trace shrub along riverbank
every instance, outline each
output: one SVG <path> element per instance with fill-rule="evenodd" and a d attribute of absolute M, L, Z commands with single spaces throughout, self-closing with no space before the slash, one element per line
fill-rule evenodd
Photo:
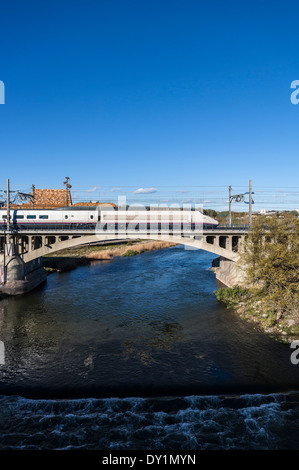
<path fill-rule="evenodd" d="M 284 313 L 279 309 L 275 309 L 269 305 L 263 291 L 259 289 L 246 289 L 240 286 L 236 286 L 232 288 L 221 288 L 214 292 L 218 300 L 225 304 L 228 308 L 233 309 L 242 319 L 251 323 L 254 328 L 261 330 L 278 341 L 288 343 L 299 338 L 299 325 L 292 315 Z"/>
<path fill-rule="evenodd" d="M 283 217 L 279 216 L 270 218 L 260 217 L 254 224 L 245 241 L 244 250 L 240 260 L 246 274 L 244 284 L 247 288 L 236 286 L 232 288 L 221 288 L 215 292 L 217 299 L 225 304 L 228 308 L 232 308 L 244 319 L 251 322 L 273 337 L 284 342 L 290 342 L 299 338 L 299 221 L 297 217 L 285 214 Z"/>

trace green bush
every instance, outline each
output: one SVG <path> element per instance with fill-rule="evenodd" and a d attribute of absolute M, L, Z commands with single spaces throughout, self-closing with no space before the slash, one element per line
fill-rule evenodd
<path fill-rule="evenodd" d="M 121 256 L 134 256 L 140 253 L 142 253 L 137 251 L 132 250 L 128 250 Z"/>
<path fill-rule="evenodd" d="M 299 325 L 295 325 L 290 329 L 290 333 L 294 336 L 299 337 Z"/>
<path fill-rule="evenodd" d="M 215 297 L 216 295 L 217 300 L 222 302 L 229 307 L 233 306 L 235 302 L 248 295 L 248 290 L 242 287 L 238 286 L 234 286 L 233 288 L 221 288 L 216 291 L 214 291 Z"/>

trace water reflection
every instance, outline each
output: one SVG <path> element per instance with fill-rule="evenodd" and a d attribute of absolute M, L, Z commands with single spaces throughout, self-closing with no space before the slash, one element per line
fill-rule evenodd
<path fill-rule="evenodd" d="M 142 333 L 136 336 L 135 340 L 128 340 L 123 343 L 124 353 L 125 360 L 129 360 L 132 355 L 139 358 L 141 362 L 145 365 L 155 362 L 157 362 L 152 355 L 152 350 L 171 351 L 175 343 L 180 341 L 184 338 L 183 327 L 178 322 L 156 321 L 148 323 L 152 329 L 147 330 L 146 334 Z"/>

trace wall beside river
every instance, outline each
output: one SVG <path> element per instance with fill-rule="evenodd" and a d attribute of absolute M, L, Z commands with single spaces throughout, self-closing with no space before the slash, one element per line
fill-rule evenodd
<path fill-rule="evenodd" d="M 221 282 L 221 287 L 215 293 L 216 297 L 240 317 L 250 323 L 251 327 L 258 328 L 265 333 L 275 339 L 282 342 L 289 343 L 299 339 L 299 316 L 298 312 L 290 311 L 284 311 L 272 305 L 267 296 L 263 296 L 261 290 L 258 285 L 252 285 L 245 280 L 245 270 L 239 262 L 234 262 L 220 257 L 212 261 L 213 268 L 212 269 L 215 273 L 217 281 Z"/>
<path fill-rule="evenodd" d="M 244 285 L 244 273 L 241 268 L 238 262 L 232 261 L 222 257 L 219 257 L 214 260 L 212 264 L 217 280 L 223 284 L 228 287 L 232 287 L 236 285 Z"/>

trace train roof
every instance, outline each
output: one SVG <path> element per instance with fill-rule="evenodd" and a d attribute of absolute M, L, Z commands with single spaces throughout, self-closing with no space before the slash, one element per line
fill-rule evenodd
<path fill-rule="evenodd" d="M 75 206 L 63 207 L 55 209 L 53 210 L 68 211 L 73 211 L 94 210 L 98 210 L 96 209 L 100 206 L 93 205 L 95 206 L 90 205 L 92 206 Z"/>
<path fill-rule="evenodd" d="M 102 211 L 106 211 L 104 210 L 111 211 L 111 210 L 118 211 L 126 211 L 130 212 L 130 211 L 134 212 L 139 211 L 182 211 L 186 209 L 181 207 L 150 207 L 146 206 L 140 207 L 131 205 L 127 208 L 121 207 L 115 207 L 108 205 L 101 206 L 95 205 L 89 206 L 73 206 L 53 208 L 10 208 L 11 211 L 72 211 L 83 211 L 96 210 L 100 209 Z M 202 211 L 198 208 L 194 208 L 192 207 L 187 209 L 189 211 L 196 211 L 202 213 Z M 0 211 L 5 211 L 8 209 L 0 207 Z"/>
<path fill-rule="evenodd" d="M 74 207 L 70 206 L 69 207 L 49 208 L 15 208 L 11 207 L 10 210 L 13 211 L 36 211 L 34 212 L 40 211 L 44 211 L 42 212 L 49 211 L 71 211 L 96 210 L 98 206 L 78 206 Z M 0 208 L 0 210 L 6 212 L 7 208 Z"/>

